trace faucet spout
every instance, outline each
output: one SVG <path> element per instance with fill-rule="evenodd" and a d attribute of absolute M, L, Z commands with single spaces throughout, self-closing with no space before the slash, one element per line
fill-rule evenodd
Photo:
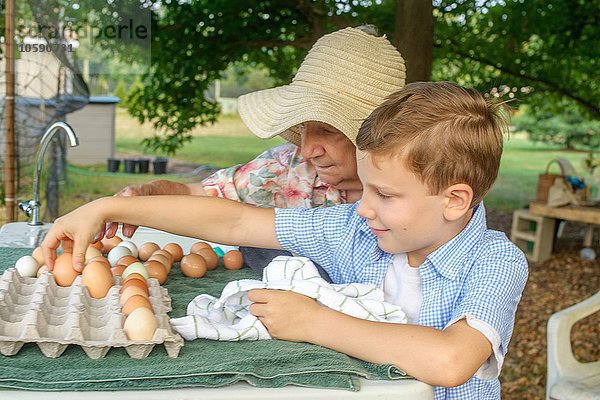
<path fill-rule="evenodd" d="M 33 192 L 34 198 L 26 203 L 30 206 L 32 218 L 28 225 L 42 225 L 39 215 L 41 206 L 39 194 L 40 190 L 40 175 L 43 158 L 49 144 L 54 135 L 61 130 L 65 131 L 69 139 L 70 145 L 72 147 L 78 146 L 79 142 L 75 133 L 71 126 L 64 122 L 59 121 L 52 124 L 45 132 L 41 139 L 40 144 L 36 153 L 36 168 L 34 172 L 33 183 Z"/>

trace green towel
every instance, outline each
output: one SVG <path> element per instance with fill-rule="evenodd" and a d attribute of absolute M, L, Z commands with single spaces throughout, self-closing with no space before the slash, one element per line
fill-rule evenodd
<path fill-rule="evenodd" d="M 112 348 L 103 359 L 89 359 L 82 349 L 75 345 L 71 346 L 57 359 L 46 358 L 35 344 L 27 344 L 14 356 L 0 356 L 0 388 L 53 391 L 68 390 L 128 390 L 194 387 L 219 387 L 243 380 L 256 387 L 280 387 L 291 384 L 308 387 L 353 390 L 359 390 L 358 377 L 386 380 L 406 378 L 404 372 L 391 365 L 372 364 L 320 346 L 276 340 L 225 342 L 206 340 L 185 341 L 178 358 L 168 358 L 163 345 L 156 346 L 147 358 L 139 360 L 130 358 L 123 348 Z M 184 316 L 187 305 L 196 295 L 204 292 L 218 297 L 226 283 L 233 280 L 259 277 L 247 267 L 237 271 L 226 271 L 220 265 L 217 270 L 208 272 L 203 279 L 184 278 L 177 263 L 173 268 L 165 285 L 172 300 L 171 317 Z M 0 248 L 0 273 L 13 265 L 18 258 L 31 253 L 32 249 Z"/>

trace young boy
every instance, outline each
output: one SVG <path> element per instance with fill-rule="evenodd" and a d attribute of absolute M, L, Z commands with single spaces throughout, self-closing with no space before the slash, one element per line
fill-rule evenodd
<path fill-rule="evenodd" d="M 516 308 L 527 278 L 527 264 L 523 255 L 503 234 L 487 229 L 482 201 L 497 176 L 506 124 L 501 119 L 498 107 L 488 103 L 475 91 L 450 83 L 412 83 L 392 95 L 364 121 L 357 139 L 358 172 L 364 188 L 363 198 L 357 204 L 315 209 L 270 209 L 258 208 L 223 199 L 176 196 L 105 198 L 90 203 L 57 220 L 42 244 L 46 259 L 52 258 L 61 241 L 74 241 L 74 261 L 81 270 L 86 247 L 106 222 L 113 221 L 146 226 L 217 242 L 258 247 L 282 248 L 310 258 L 325 268 L 335 283 L 372 283 L 383 287 L 386 301 L 402 306 L 409 318 L 409 324 L 392 324 L 360 320 L 321 306 L 312 299 L 289 291 L 255 290 L 248 295 L 253 302 L 251 312 L 263 322 L 274 338 L 315 343 L 374 363 L 392 363 L 418 379 L 436 386 L 436 399 L 500 399 L 498 376 L 512 332 Z"/>

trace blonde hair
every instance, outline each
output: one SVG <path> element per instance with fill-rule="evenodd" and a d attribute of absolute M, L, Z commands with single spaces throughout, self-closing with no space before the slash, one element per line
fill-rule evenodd
<path fill-rule="evenodd" d="M 468 184 L 474 191 L 471 207 L 479 204 L 493 184 L 497 177 L 503 145 L 503 134 L 508 131 L 508 114 L 502 104 L 487 101 L 477 91 L 449 82 L 419 82 L 409 84 L 391 95 L 366 118 L 361 127 L 356 140 L 357 148 L 370 153 L 375 163 L 383 157 L 402 156 L 406 165 L 429 189 L 432 194 L 438 194 L 451 185 L 459 183 Z"/>

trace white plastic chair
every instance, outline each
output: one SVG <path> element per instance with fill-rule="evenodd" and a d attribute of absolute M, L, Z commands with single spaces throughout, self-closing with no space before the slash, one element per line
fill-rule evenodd
<path fill-rule="evenodd" d="M 600 399 L 600 361 L 581 363 L 576 360 L 572 352 L 570 337 L 572 326 L 578 321 L 594 313 L 600 309 L 600 291 L 591 297 L 566 309 L 553 314 L 548 322 L 547 337 L 548 364 L 547 369 L 546 400 L 583 400 Z M 596 338 L 596 345 L 600 345 L 600 338 Z"/>

